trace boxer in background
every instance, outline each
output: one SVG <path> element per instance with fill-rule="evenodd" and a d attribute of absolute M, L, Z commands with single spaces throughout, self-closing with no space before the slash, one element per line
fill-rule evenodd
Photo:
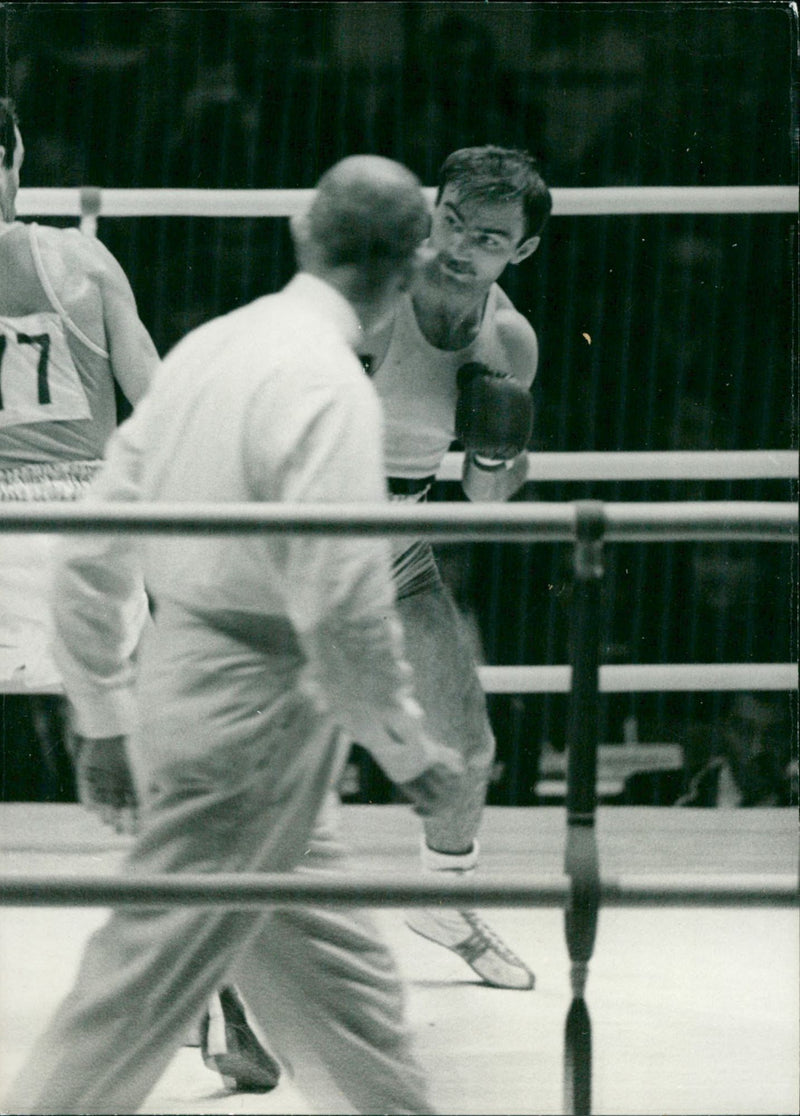
<path fill-rule="evenodd" d="M 132 289 L 119 263 L 100 241 L 84 236 L 76 229 L 60 229 L 16 221 L 16 201 L 25 149 L 12 100 L 0 99 L 0 412 L 0 500 L 56 500 L 77 498 L 99 467 L 106 443 L 118 423 L 115 384 L 131 406 L 144 395 L 158 363 L 158 353 L 138 314 Z M 50 653 L 48 558 L 52 538 L 40 534 L 5 537 L 0 572 L 0 620 L 4 676 L 19 671 L 34 696 L 38 685 L 48 687 L 61 679 Z M 52 790 L 55 772 L 53 751 L 45 740 L 45 750 L 38 762 L 52 769 L 43 789 Z"/>

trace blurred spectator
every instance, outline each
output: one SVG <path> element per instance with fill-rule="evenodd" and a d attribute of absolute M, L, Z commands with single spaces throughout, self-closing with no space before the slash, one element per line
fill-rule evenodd
<path fill-rule="evenodd" d="M 193 85 L 184 96 L 177 128 L 167 139 L 170 184 L 198 188 L 245 188 L 251 185 L 251 170 L 255 156 L 260 118 L 259 106 L 245 96 L 240 85 L 236 66 L 230 57 L 216 64 L 204 66 L 198 73 Z"/>
<path fill-rule="evenodd" d="M 614 184 L 641 184 L 642 104 L 650 73 L 643 38 L 627 27 L 610 25 L 605 13 L 597 16 L 587 4 L 573 19 L 566 18 L 564 32 L 543 44 L 532 66 L 537 82 L 538 114 L 541 120 L 541 148 L 546 154 L 550 177 L 564 187 L 592 186 L 606 180 L 612 167 Z"/>
<path fill-rule="evenodd" d="M 686 767 L 689 783 L 687 791 L 678 801 L 678 805 L 722 808 L 797 805 L 797 759 L 794 750 L 790 702 L 785 695 L 776 696 L 741 693 L 733 698 L 728 712 L 717 725 L 695 725 L 685 740 Z"/>
<path fill-rule="evenodd" d="M 501 69 L 494 44 L 486 29 L 464 14 L 449 13 L 430 30 L 420 28 L 406 47 L 407 64 L 400 81 L 392 84 L 377 101 L 373 118 L 366 121 L 365 134 L 371 136 L 379 151 L 399 157 L 427 183 L 433 183 L 444 153 L 463 147 L 490 143 L 502 146 L 530 145 L 531 136 L 521 136 L 518 131 L 518 115 L 511 78 Z"/>

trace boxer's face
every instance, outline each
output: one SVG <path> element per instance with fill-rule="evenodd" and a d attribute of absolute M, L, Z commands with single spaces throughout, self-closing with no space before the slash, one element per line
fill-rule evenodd
<path fill-rule="evenodd" d="M 519 263 L 535 250 L 539 242 L 539 237 L 524 238 L 525 222 L 522 200 L 488 201 L 461 195 L 455 186 L 447 184 L 433 213 L 429 245 L 436 253 L 436 273 L 440 282 L 463 288 L 485 289 L 495 282 L 509 264 Z"/>

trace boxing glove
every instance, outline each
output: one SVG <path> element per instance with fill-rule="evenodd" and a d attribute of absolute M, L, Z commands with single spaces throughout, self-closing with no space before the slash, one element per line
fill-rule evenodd
<path fill-rule="evenodd" d="M 457 375 L 458 394 L 455 419 L 456 435 L 480 467 L 493 468 L 513 459 L 526 450 L 532 432 L 533 418 L 533 405 L 530 393 L 508 373 L 494 371 L 481 362 L 470 362 L 460 368 Z"/>

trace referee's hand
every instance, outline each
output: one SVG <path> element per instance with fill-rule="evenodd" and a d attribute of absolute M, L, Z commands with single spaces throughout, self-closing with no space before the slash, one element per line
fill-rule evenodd
<path fill-rule="evenodd" d="M 73 735 L 70 745 L 70 752 L 74 768 L 79 801 L 88 811 L 98 814 L 102 821 L 119 833 L 133 833 L 137 818 L 137 803 L 134 785 L 126 753 L 124 736 L 93 738 Z"/>

